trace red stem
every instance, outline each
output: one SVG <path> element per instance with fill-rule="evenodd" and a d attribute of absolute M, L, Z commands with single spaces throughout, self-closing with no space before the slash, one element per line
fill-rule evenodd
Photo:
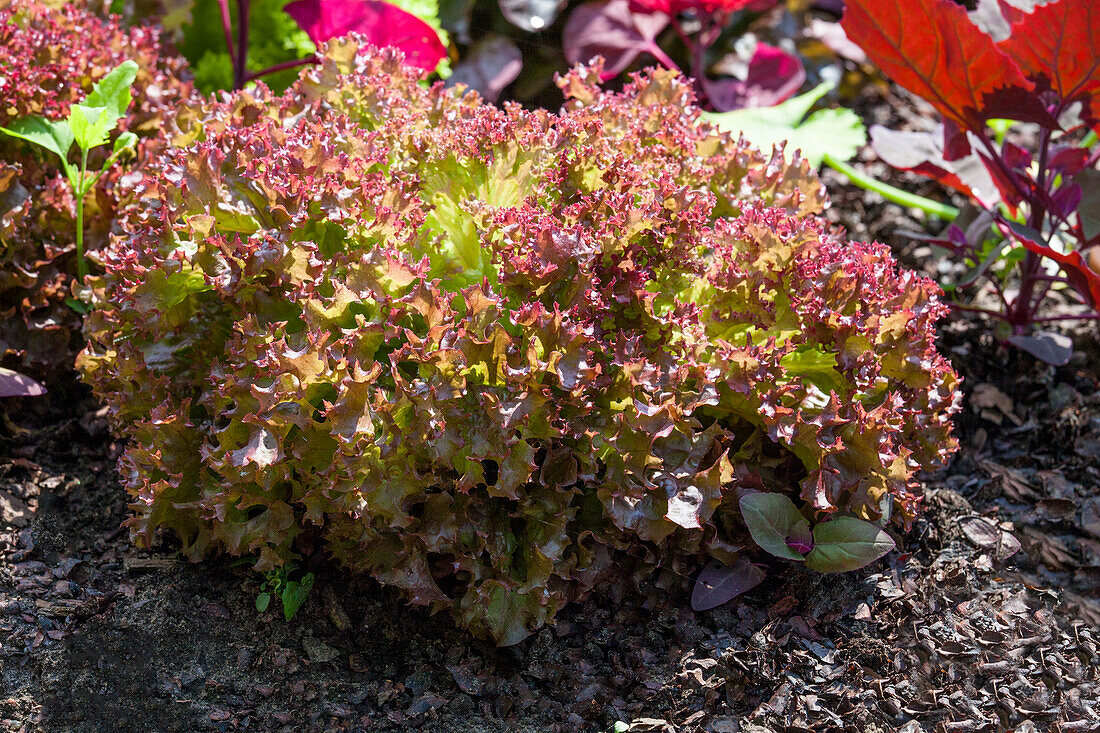
<path fill-rule="evenodd" d="M 236 54 L 234 62 L 234 89 L 242 89 L 247 80 L 247 62 L 250 0 L 237 0 L 238 16 L 238 32 Z"/>
<path fill-rule="evenodd" d="M 259 71 L 246 74 L 245 81 L 252 81 L 266 75 L 308 64 L 314 64 L 319 63 L 317 56 L 303 58 L 281 62 L 268 67 Z"/>
<path fill-rule="evenodd" d="M 1066 320 L 1100 320 L 1100 314 L 1096 313 L 1091 313 L 1087 314 L 1075 315 L 1055 316 L 1036 318 L 1032 319 L 1031 323 L 1044 323 L 1061 321 Z"/>
<path fill-rule="evenodd" d="M 977 307 L 961 305 L 953 302 L 948 302 L 948 306 L 954 310 L 985 315 L 987 315 L 995 319 L 1004 320 L 1004 314 L 991 310 Z"/>
<path fill-rule="evenodd" d="M 218 0 L 225 40 L 228 52 L 231 58 L 235 60 L 236 56 L 232 33 L 232 26 L 228 4 L 228 0 Z"/>

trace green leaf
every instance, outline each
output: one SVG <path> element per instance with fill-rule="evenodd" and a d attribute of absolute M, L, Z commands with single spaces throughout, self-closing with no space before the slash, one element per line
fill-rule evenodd
<path fill-rule="evenodd" d="M 67 121 L 51 121 L 38 117 L 29 117 L 14 122 L 10 128 L 0 127 L 1 131 L 11 136 L 31 142 L 59 156 L 67 167 L 67 154 L 74 141 L 74 135 Z"/>
<path fill-rule="evenodd" d="M 305 601 L 314 583 L 314 573 L 308 573 L 299 581 L 287 581 L 281 592 L 281 597 L 285 620 L 290 621 L 296 614 Z"/>
<path fill-rule="evenodd" d="M 134 61 L 128 59 L 102 78 L 95 84 L 92 91 L 84 101 L 85 106 L 106 108 L 115 117 L 111 125 L 124 115 L 130 104 L 132 99 L 130 88 L 136 77 L 139 67 Z"/>
<path fill-rule="evenodd" d="M 74 104 L 71 108 L 68 121 L 76 142 L 80 149 L 86 151 L 106 143 L 108 139 L 108 135 L 117 122 L 117 118 L 112 119 L 110 111 L 105 107 L 93 107 L 81 104 Z"/>
<path fill-rule="evenodd" d="M 721 113 L 703 113 L 703 118 L 721 130 L 733 134 L 743 134 L 751 143 L 764 150 L 785 141 L 787 145 L 785 150 L 788 159 L 796 148 L 815 166 L 819 166 L 827 154 L 840 161 L 849 160 L 866 142 L 866 130 L 859 116 L 847 109 L 823 109 L 806 116 L 817 101 L 835 85 L 828 83 L 822 83 L 810 91 L 773 107 L 744 109 Z"/>
<path fill-rule="evenodd" d="M 782 367 L 790 373 L 804 377 L 808 381 L 826 393 L 834 391 L 842 395 L 849 387 L 847 380 L 837 369 L 836 355 L 811 345 L 805 345 L 783 356 L 780 361 Z"/>
<path fill-rule="evenodd" d="M 256 599 L 255 604 L 256 610 L 261 613 L 265 612 L 270 605 L 271 597 L 269 593 L 264 592 L 259 594 Z"/>
<path fill-rule="evenodd" d="M 91 305 L 83 301 L 71 297 L 65 299 L 64 303 L 74 311 L 79 314 L 84 315 L 91 311 Z"/>
<path fill-rule="evenodd" d="M 783 494 L 767 492 L 759 492 L 743 496 L 739 503 L 743 519 L 755 543 L 764 550 L 778 557 L 800 562 L 804 560 L 803 556 L 787 545 L 787 538 L 794 533 L 803 534 L 810 532 L 808 524 L 791 500 Z"/>
<path fill-rule="evenodd" d="M 822 572 L 842 572 L 858 569 L 882 557 L 896 547 L 894 541 L 886 532 L 869 522 L 851 517 L 840 517 L 817 525 L 813 531 L 814 547 L 806 558 L 807 567 Z"/>
<path fill-rule="evenodd" d="M 118 122 L 125 114 L 132 100 L 130 87 L 137 75 L 138 65 L 131 60 L 121 64 L 97 82 L 83 103 L 72 105 L 68 121 L 77 144 L 85 151 L 106 143 L 109 135 L 116 127 Z"/>
<path fill-rule="evenodd" d="M 128 131 L 121 134 L 115 141 L 113 149 L 113 153 L 117 155 L 127 150 L 133 149 L 136 146 L 138 138 L 134 133 Z"/>

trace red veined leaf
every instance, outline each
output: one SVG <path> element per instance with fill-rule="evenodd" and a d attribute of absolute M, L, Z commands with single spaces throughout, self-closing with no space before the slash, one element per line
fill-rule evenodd
<path fill-rule="evenodd" d="M 965 128 L 979 131 L 987 118 L 1000 117 L 1036 122 L 1054 127 L 1056 123 L 1033 93 L 1034 85 L 991 38 L 973 24 L 964 8 L 948 0 L 848 0 L 842 25 L 849 38 L 862 47 L 870 59 L 898 84 L 929 101 L 941 114 Z"/>
<path fill-rule="evenodd" d="M 1068 280 L 1086 301 L 1094 307 L 1100 303 L 1100 275 L 1090 267 L 1084 256 L 1079 252 L 1062 253 L 1047 245 L 1040 234 L 1035 230 L 1017 223 L 1002 220 L 997 223 L 1007 236 L 1011 236 L 1021 242 L 1025 248 L 1032 252 L 1049 258 L 1060 264 Z"/>
<path fill-rule="evenodd" d="M 1100 7 L 1095 0 L 1060 0 L 1035 8 L 1031 14 L 1022 16 L 1013 23 L 1011 37 L 999 43 L 1000 48 L 1013 58 L 1021 70 L 1041 88 L 1050 88 L 1066 101 L 1082 101 L 1085 113 L 1095 121 L 1100 119 Z"/>
<path fill-rule="evenodd" d="M 408 64 L 430 73 L 446 55 L 446 51 L 436 31 L 421 19 L 391 4 L 377 0 L 294 0 L 283 8 L 318 46 L 332 39 L 355 33 L 362 35 L 371 44 L 381 47 L 395 47 L 403 52 Z"/>
<path fill-rule="evenodd" d="M 1002 199 L 985 165 L 977 156 L 972 154 L 950 161 L 945 156 L 942 142 L 944 136 L 938 132 L 898 131 L 875 125 L 870 128 L 871 146 L 879 157 L 892 167 L 921 174 L 962 192 L 987 207 L 993 206 Z"/>

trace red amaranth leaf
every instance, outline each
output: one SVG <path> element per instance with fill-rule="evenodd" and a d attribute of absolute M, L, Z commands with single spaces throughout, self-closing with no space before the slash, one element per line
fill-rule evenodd
<path fill-rule="evenodd" d="M 977 155 L 971 154 L 950 161 L 945 157 L 943 146 L 943 134 L 939 131 L 896 131 L 874 124 L 869 130 L 872 148 L 881 159 L 893 167 L 918 173 L 958 190 L 979 201 L 983 206 L 991 207 L 1000 201 L 1001 197 L 988 169 Z"/>
<path fill-rule="evenodd" d="M 1075 251 L 1064 253 L 1049 246 L 1040 233 L 1031 228 L 1012 222 L 999 221 L 998 224 L 1006 236 L 1015 237 L 1026 249 L 1055 261 L 1061 266 L 1070 282 L 1089 305 L 1096 307 L 1100 302 L 1100 274 L 1093 270 L 1081 252 Z"/>
<path fill-rule="evenodd" d="M 1043 88 L 1052 89 L 1065 102 L 1080 101 L 1093 122 L 1100 121 L 1100 6 L 1093 0 L 1058 0 L 1036 8 L 1013 23 L 1011 37 L 999 43 L 1000 48 L 1011 57 L 1025 74 Z"/>
<path fill-rule="evenodd" d="M 1049 114 L 1032 92 L 1035 86 L 991 38 L 974 25 L 963 7 L 948 0 L 848 0 L 842 22 L 845 32 L 886 75 L 905 88 L 930 102 L 945 117 L 968 129 L 980 130 L 988 118 L 1003 117 L 1054 125 Z"/>
<path fill-rule="evenodd" d="M 36 396 L 44 394 L 46 390 L 41 384 L 26 376 L 4 368 L 0 368 L 0 397 L 15 397 Z"/>
<path fill-rule="evenodd" d="M 706 611 L 721 605 L 759 585 L 766 577 L 765 571 L 744 557 L 738 557 L 732 567 L 717 561 L 712 561 L 700 571 L 691 596 L 691 608 L 698 612 Z"/>
<path fill-rule="evenodd" d="M 623 71 L 644 51 L 659 57 L 664 55 L 656 43 L 656 38 L 669 23 L 669 17 L 665 13 L 649 11 L 642 12 L 632 11 L 627 0 L 599 0 L 580 5 L 572 11 L 562 33 L 563 52 L 570 64 L 589 63 L 595 56 L 602 56 L 605 61 L 604 79 L 613 78 Z"/>
<path fill-rule="evenodd" d="M 800 57 L 768 44 L 758 43 L 748 67 L 745 79 L 730 79 L 712 80 L 705 78 L 698 80 L 716 110 L 721 112 L 748 107 L 770 107 L 789 99 L 801 86 L 807 77 Z"/>
<path fill-rule="evenodd" d="M 437 32 L 421 19 L 392 4 L 376 0 L 294 0 L 283 8 L 318 46 L 332 39 L 355 33 L 362 35 L 369 43 L 381 47 L 395 47 L 403 52 L 409 64 L 430 73 L 447 54 Z"/>

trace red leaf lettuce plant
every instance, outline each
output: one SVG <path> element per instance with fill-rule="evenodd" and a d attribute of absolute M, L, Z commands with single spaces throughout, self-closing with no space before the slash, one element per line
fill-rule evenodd
<path fill-rule="evenodd" d="M 639 75 L 619 94 L 599 89 L 600 68 L 574 70 L 558 82 L 570 102 L 559 114 L 488 105 L 437 84 L 428 89 L 393 50 L 368 51 L 354 38 L 330 44 L 323 59 L 281 97 L 261 87 L 180 113 L 175 143 L 141 183 L 141 200 L 106 258 L 80 364 L 127 444 L 119 466 L 135 512 L 128 522 L 138 542 L 172 529 L 193 560 L 215 550 L 258 554 L 257 570 L 268 571 L 294 559 L 299 546 L 323 547 L 341 564 L 403 590 L 412 602 L 450 611 L 462 626 L 502 644 L 516 643 L 601 582 L 656 575 L 663 587 L 695 571 L 708 556 L 730 567 L 754 556 L 758 530 L 742 508 L 756 494 L 781 496 L 816 528 L 802 540 L 807 562 L 824 545 L 853 548 L 886 521 L 907 528 L 919 508 L 913 473 L 950 455 L 956 376 L 934 348 L 934 322 L 942 313 L 934 283 L 898 269 L 885 246 L 841 241 L 820 218 L 825 192 L 805 161 L 776 151 L 769 158 L 700 122 L 690 85 L 670 70 Z M 852 518 L 862 532 L 837 532 L 836 517 Z M 848 567 L 814 559 L 822 571 Z"/>
<path fill-rule="evenodd" d="M 998 41 L 976 26 L 964 8 L 948 0 L 848 0 L 842 26 L 849 36 L 895 82 L 928 101 L 943 117 L 942 133 L 904 133 L 872 128 L 873 147 L 889 163 L 933 178 L 966 194 L 984 213 L 958 220 L 938 243 L 965 259 L 972 271 L 958 286 L 969 286 L 985 276 L 1001 305 L 997 309 L 958 306 L 996 319 L 1001 338 L 1052 363 L 1066 363 L 1072 353 L 1067 338 L 1045 332 L 1032 333 L 1033 326 L 1072 319 L 1099 319 L 1100 279 L 1096 246 L 1100 243 L 1100 171 L 1095 167 L 1100 154 L 1093 131 L 1100 123 L 1100 6 L 1091 0 L 1059 0 L 1020 11 L 1018 2 L 1001 2 L 1005 37 Z M 1056 288 L 1075 292 L 1083 313 L 1046 315 L 1040 312 L 1049 292 Z M 1026 144 L 1006 137 L 1006 120 L 1034 124 L 1038 131 Z"/>
<path fill-rule="evenodd" d="M 116 163 L 104 166 L 114 153 L 113 145 L 89 150 L 86 169 L 104 171 L 88 189 L 86 200 L 74 198 L 74 178 L 64 171 L 81 168 L 79 160 L 67 157 L 72 140 L 65 146 L 66 160 L 24 140 L 0 134 L 0 355 L 7 365 L 46 379 L 71 368 L 74 355 L 80 347 L 80 315 L 64 303 L 72 295 L 71 282 L 83 262 L 76 240 L 79 230 L 90 258 L 104 245 L 135 176 L 126 172 L 141 167 L 164 141 L 162 128 L 179 101 L 192 95 L 185 61 L 162 47 L 158 30 L 148 27 L 122 28 L 116 19 L 104 19 L 70 4 L 57 8 L 29 0 L 16 0 L 0 9 L 0 100 L 0 127 L 14 128 L 33 118 L 58 126 L 111 70 L 127 63 L 137 63 L 132 103 L 119 121 L 119 139 L 136 138 L 136 149 L 125 167 Z M 76 224 L 80 212 L 87 216 L 83 227 Z"/>

